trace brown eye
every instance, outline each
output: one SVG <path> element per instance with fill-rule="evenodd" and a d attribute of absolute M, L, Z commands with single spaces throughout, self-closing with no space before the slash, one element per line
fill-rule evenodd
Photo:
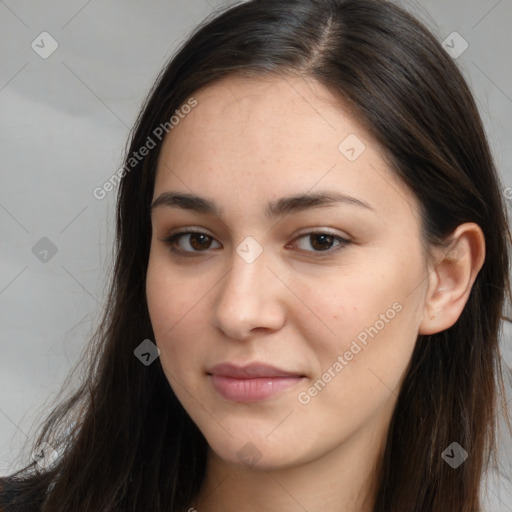
<path fill-rule="evenodd" d="M 182 255 L 199 255 L 202 253 L 207 253 L 212 247 L 212 243 L 217 243 L 214 238 L 204 232 L 186 231 L 173 234 L 162 240 L 169 247 L 172 252 Z M 351 241 L 340 236 L 325 232 L 311 232 L 300 236 L 294 240 L 306 240 L 305 245 L 310 247 L 299 247 L 299 249 L 307 252 L 318 253 L 326 253 L 331 254 L 351 243 Z M 294 242 L 285 246 L 288 248 L 298 245 Z"/>
<path fill-rule="evenodd" d="M 351 243 L 350 241 L 340 236 L 325 232 L 313 232 L 300 236 L 296 240 L 306 239 L 306 244 L 302 244 L 313 248 L 313 250 L 303 247 L 300 249 L 310 252 L 334 252 L 343 247 Z M 332 245 L 337 241 L 337 245 Z M 331 250 L 333 246 L 335 248 Z"/>
<path fill-rule="evenodd" d="M 199 253 L 204 252 L 211 248 L 211 244 L 214 239 L 205 233 L 197 232 L 182 232 L 171 235 L 163 240 L 170 247 L 173 252 L 182 253 Z M 186 241 L 180 247 L 176 248 L 182 238 Z M 187 237 L 189 237 L 187 242 Z"/>

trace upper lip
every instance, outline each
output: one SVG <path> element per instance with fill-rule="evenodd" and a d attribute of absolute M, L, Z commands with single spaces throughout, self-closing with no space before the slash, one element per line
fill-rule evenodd
<path fill-rule="evenodd" d="M 246 378 L 269 377 L 304 377 L 300 372 L 292 372 L 281 369 L 274 366 L 262 363 L 253 363 L 243 366 L 239 366 L 232 363 L 222 363 L 212 367 L 207 373 L 210 374 L 236 378 Z"/>

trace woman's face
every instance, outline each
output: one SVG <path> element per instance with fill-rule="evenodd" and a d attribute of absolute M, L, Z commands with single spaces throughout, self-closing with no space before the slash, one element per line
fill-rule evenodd
<path fill-rule="evenodd" d="M 197 104 L 168 134 L 160 154 L 153 199 L 158 201 L 152 210 L 152 237 L 147 279 L 147 300 L 162 367 L 175 394 L 207 440 L 215 455 L 227 462 L 273 468 L 302 464 L 341 451 L 379 445 L 386 433 L 402 379 L 412 353 L 423 316 L 427 283 L 427 269 L 421 244 L 419 206 L 413 194 L 387 169 L 378 146 L 369 135 L 325 89 L 315 82 L 294 78 L 247 80 L 230 77 L 194 94 Z M 274 366 L 274 372 L 264 368 L 249 377 L 214 368 L 224 362 L 240 368 L 255 363 Z M 186 194 L 199 199 L 173 198 L 169 194 Z M 170 242 L 164 240 L 180 231 L 183 235 Z M 315 196 L 331 195 L 333 200 L 321 199 Z"/>

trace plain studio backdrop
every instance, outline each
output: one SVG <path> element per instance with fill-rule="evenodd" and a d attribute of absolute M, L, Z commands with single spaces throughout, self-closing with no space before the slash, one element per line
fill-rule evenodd
<path fill-rule="evenodd" d="M 143 100 L 162 66 L 194 27 L 216 8 L 227 4 L 218 0 L 88 1 L 0 0 L 0 28 L 2 35 L 0 62 L 0 151 L 2 162 L 0 189 L 1 262 L 0 275 L 0 476 L 20 468 L 19 450 L 59 388 L 93 332 L 105 303 L 107 277 L 111 269 L 111 251 L 114 235 L 114 210 L 117 187 L 100 200 L 92 193 L 120 168 L 126 140 Z M 503 183 L 508 208 L 512 205 L 512 63 L 510 52 L 512 45 L 512 2 L 508 0 L 427 0 L 419 2 L 399 2 L 425 22 L 459 65 L 476 97 Z M 512 449 L 509 436 L 501 439 L 499 480 L 490 479 L 488 512 L 512 511 Z M 507 322 L 503 328 L 502 349 L 507 367 L 512 367 L 512 330 Z M 510 372 L 507 376 L 507 398 L 512 407 Z"/>

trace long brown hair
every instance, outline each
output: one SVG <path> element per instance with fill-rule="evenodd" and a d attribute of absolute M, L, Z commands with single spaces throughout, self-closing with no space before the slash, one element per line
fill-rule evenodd
<path fill-rule="evenodd" d="M 201 24 L 164 68 L 143 107 L 133 131 L 118 192 L 115 261 L 107 305 L 100 325 L 88 348 L 86 370 L 81 386 L 50 412 L 33 447 L 47 441 L 61 457 L 42 472 L 35 461 L 3 481 L 7 490 L 0 492 L 0 502 L 6 512 L 40 510 L 44 512 L 183 511 L 194 501 L 205 474 L 207 442 L 175 397 L 158 360 L 146 367 L 133 354 L 144 339 L 154 339 L 145 297 L 145 283 L 151 236 L 150 208 L 161 141 L 153 135 L 195 92 L 226 76 L 299 75 L 315 79 L 344 102 L 384 148 L 390 166 L 420 200 L 424 241 L 427 246 L 439 245 L 462 222 L 477 222 L 486 239 L 486 259 L 459 320 L 450 328 L 435 335 L 419 336 L 396 403 L 383 458 L 379 467 L 375 512 L 473 512 L 481 510 L 480 484 L 491 457 L 496 464 L 496 422 L 504 389 L 499 348 L 499 332 L 505 296 L 511 297 L 508 272 L 510 234 L 499 179 L 475 102 L 460 71 L 433 35 L 410 14 L 390 2 L 379 0 L 254 0 L 223 9 Z M 453 470 L 440 455 L 455 440 L 471 455 L 459 468 Z M 129 160 L 150 138 L 156 145 L 138 161 Z"/>

